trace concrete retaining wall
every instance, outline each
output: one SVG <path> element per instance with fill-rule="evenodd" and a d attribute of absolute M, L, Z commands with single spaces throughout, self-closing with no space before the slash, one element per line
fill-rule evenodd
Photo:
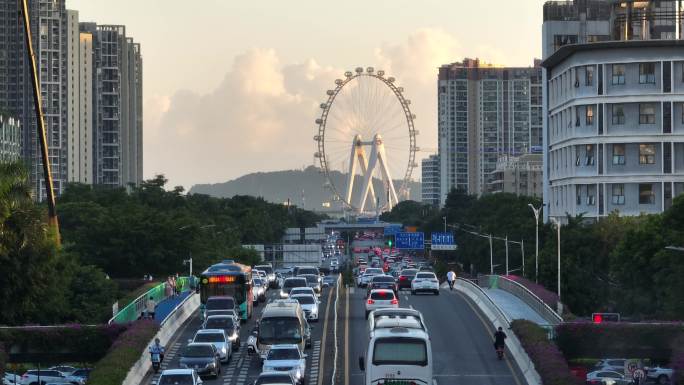
<path fill-rule="evenodd" d="M 476 284 L 467 280 L 461 279 L 457 279 L 455 286 L 457 290 L 464 294 L 474 302 L 482 312 L 493 327 L 493 330 L 499 327 L 508 330 L 511 321 L 481 288 Z M 532 362 L 515 334 L 509 331 L 507 334 L 508 337 L 506 343 L 508 352 L 514 359 L 521 371 L 528 385 L 542 385 L 541 379 L 539 375 L 536 371 Z"/>
<path fill-rule="evenodd" d="M 188 318 L 192 316 L 198 309 L 200 304 L 200 296 L 197 294 L 191 294 L 173 311 L 167 317 L 162 323 L 159 332 L 148 342 L 148 347 L 153 343 L 156 338 L 159 338 L 162 345 L 167 346 L 170 340 L 176 332 L 178 328 L 182 326 Z M 140 385 L 146 375 L 151 368 L 151 360 L 146 347 L 142 353 L 140 358 L 130 369 L 122 385 Z"/>

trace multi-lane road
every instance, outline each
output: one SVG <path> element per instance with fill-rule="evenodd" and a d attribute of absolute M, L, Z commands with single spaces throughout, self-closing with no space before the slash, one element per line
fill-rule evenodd
<path fill-rule="evenodd" d="M 473 303 L 458 292 L 442 288 L 441 295 L 411 295 L 409 291 L 400 293 L 400 307 L 412 307 L 422 312 L 428 326 L 432 344 L 435 382 L 440 385 L 450 384 L 469 385 L 524 385 L 525 381 L 513 360 L 507 358 L 503 361 L 497 360 L 492 344 L 492 335 L 494 331 Z M 364 311 L 365 289 L 347 288 L 339 288 L 339 298 L 336 288 L 326 288 L 321 297 L 321 313 L 323 318 L 318 323 L 312 323 L 312 347 L 307 350 L 307 385 L 318 384 L 358 385 L 363 383 L 363 375 L 358 366 L 358 358 L 366 353 L 368 335 Z M 242 325 L 241 336 L 243 347 L 234 353 L 230 363 L 223 366 L 223 371 L 219 379 L 205 379 L 204 385 L 240 385 L 251 384 L 258 376 L 261 369 L 257 356 L 248 356 L 245 341 L 265 305 L 261 304 L 255 310 L 254 318 Z M 180 328 L 167 348 L 167 356 L 162 368 L 177 368 L 180 352 L 200 326 L 199 318 L 195 316 Z M 147 385 L 156 377 L 149 375 L 142 384 Z M 277 294 L 277 290 L 270 290 L 268 296 L 272 298 Z"/>

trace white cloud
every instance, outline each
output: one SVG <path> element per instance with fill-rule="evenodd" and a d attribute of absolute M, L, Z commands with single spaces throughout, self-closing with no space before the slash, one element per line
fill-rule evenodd
<path fill-rule="evenodd" d="M 251 49 L 235 58 L 222 81 L 212 90 L 204 94 L 182 90 L 169 97 L 154 95 L 145 101 L 145 160 L 146 176 L 161 172 L 170 179 L 172 185 L 182 184 L 187 188 L 196 183 L 219 182 L 229 180 L 249 172 L 298 168 L 312 162 L 314 149 L 313 137 L 315 129 L 314 121 L 320 112 L 318 106 L 324 99 L 326 90 L 334 87 L 334 80 L 342 76 L 345 69 L 321 65 L 314 59 L 308 59 L 300 63 L 282 63 L 277 53 L 271 49 Z M 419 29 L 400 44 L 385 44 L 375 50 L 376 63 L 367 63 L 395 77 L 405 89 L 406 96 L 412 100 L 412 108 L 418 116 L 416 126 L 421 132 L 418 143 L 421 147 L 436 147 L 436 101 L 435 82 L 439 65 L 460 60 L 462 47 L 452 35 L 438 29 Z"/>

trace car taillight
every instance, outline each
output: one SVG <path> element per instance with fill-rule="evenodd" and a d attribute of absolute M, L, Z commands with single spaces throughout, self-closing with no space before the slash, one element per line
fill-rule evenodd
<path fill-rule="evenodd" d="M 398 278 L 402 281 L 406 280 L 408 278 L 405 276 L 401 276 Z"/>
<path fill-rule="evenodd" d="M 396 299 L 392 299 L 391 302 L 392 305 L 396 305 L 398 304 L 398 300 L 395 298 Z"/>
<path fill-rule="evenodd" d="M 374 300 L 370 299 L 368 299 L 367 303 L 370 304 L 374 304 Z"/>

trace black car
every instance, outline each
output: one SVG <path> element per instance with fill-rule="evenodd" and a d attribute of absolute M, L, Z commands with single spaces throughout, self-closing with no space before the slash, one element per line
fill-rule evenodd
<path fill-rule="evenodd" d="M 309 286 L 306 278 L 302 277 L 292 277 L 284 280 L 280 293 L 280 298 L 288 298 L 291 290 L 296 287 L 307 287 Z"/>
<path fill-rule="evenodd" d="M 181 368 L 194 369 L 198 375 L 209 375 L 218 378 L 221 372 L 221 365 L 218 352 L 213 344 L 209 343 L 190 343 L 185 347 L 181 353 L 179 364 Z"/>
<path fill-rule="evenodd" d="M 397 280 L 398 290 L 406 289 L 410 289 L 412 280 L 414 279 L 418 271 L 417 269 L 405 269 L 401 271 L 401 272 Z"/>
<path fill-rule="evenodd" d="M 390 275 L 378 275 L 371 278 L 371 280 L 368 285 L 368 292 L 367 297 L 369 293 L 370 295 L 370 291 L 376 289 L 386 289 L 393 290 L 396 294 L 398 290 L 395 278 Z"/>
<path fill-rule="evenodd" d="M 202 325 L 202 329 L 221 329 L 225 331 L 232 344 L 232 348 L 234 351 L 240 348 L 240 322 L 235 320 L 235 318 L 229 315 L 214 315 L 206 318 Z"/>

